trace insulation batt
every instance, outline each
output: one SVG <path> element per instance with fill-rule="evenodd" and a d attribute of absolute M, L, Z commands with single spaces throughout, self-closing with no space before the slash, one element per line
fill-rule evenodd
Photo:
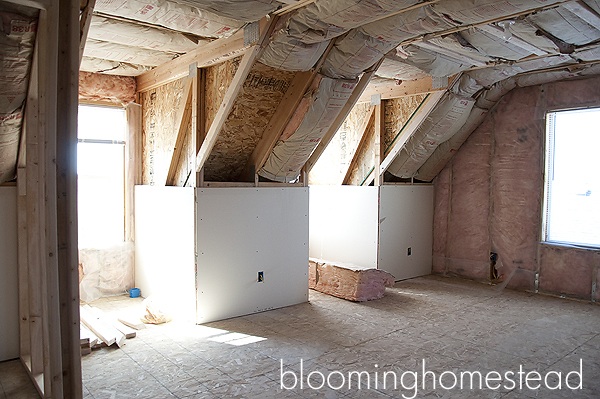
<path fill-rule="evenodd" d="M 288 137 L 278 142 L 263 167 L 257 174 L 274 181 L 287 182 L 295 181 L 298 177 L 302 168 L 333 122 L 350 96 L 356 85 L 356 81 L 333 79 L 322 76 L 318 89 L 309 99 L 309 105 L 304 115 L 296 115 L 292 118 L 301 118 L 302 121 L 297 129 Z"/>
<path fill-rule="evenodd" d="M 103 74 L 126 76 L 137 76 L 152 69 L 151 67 L 116 61 L 113 61 L 90 57 L 86 57 L 84 56 L 81 63 L 80 70 L 87 72 L 100 72 Z"/>
<path fill-rule="evenodd" d="M 95 7 L 95 11 L 143 22 L 166 27 L 174 30 L 191 33 L 199 36 L 217 38 L 229 36 L 237 29 L 243 27 L 243 22 L 233 19 L 219 16 L 211 12 L 203 10 L 197 7 L 166 0 L 97 0 Z"/>
<path fill-rule="evenodd" d="M 405 62 L 408 64 L 420 69 L 432 76 L 437 77 L 445 77 L 450 76 L 467 69 L 473 66 L 472 63 L 455 59 L 433 51 L 418 47 L 417 45 L 410 45 L 403 49 L 409 55 Z"/>
<path fill-rule="evenodd" d="M 154 67 L 172 60 L 176 54 L 154 50 L 144 49 L 120 44 L 101 41 L 93 39 L 88 39 L 85 46 L 84 55 L 88 57 L 103 59 L 138 65 L 150 66 Z"/>
<path fill-rule="evenodd" d="M 37 17 L 20 12 L 21 8 L 0 4 L 0 82 L 2 89 L 0 96 L 0 183 L 12 180 L 15 176 L 20 134 L 23 118 L 21 110 L 27 94 L 28 79 L 37 27 Z"/>
<path fill-rule="evenodd" d="M 136 87 L 135 79 L 130 77 L 99 74 L 84 72 L 79 72 L 79 99 L 85 101 L 106 101 L 121 105 L 125 105 L 131 102 L 135 101 Z"/>
<path fill-rule="evenodd" d="M 389 42 L 365 35 L 360 30 L 354 29 L 341 39 L 337 39 L 333 48 L 325 60 L 321 69 L 321 73 L 329 77 L 337 79 L 355 79 L 364 71 L 379 61 L 388 52 L 396 47 L 395 43 Z"/>
<path fill-rule="evenodd" d="M 464 125 L 475 102 L 473 98 L 460 97 L 453 94 L 447 94 L 419 127 L 406 143 L 396 158 L 388 168 L 389 172 L 399 177 L 413 177 L 438 146 L 453 136 Z"/>
<path fill-rule="evenodd" d="M 558 2 L 561 0 L 481 0 L 477 1 L 469 0 L 450 0 L 438 2 L 432 6 L 438 14 L 445 15 L 453 20 L 458 24 L 469 24 L 476 23 L 509 15 L 536 8 L 549 6 Z"/>
<path fill-rule="evenodd" d="M 251 22 L 256 21 L 281 7 L 283 3 L 273 0 L 176 0 L 180 3 L 183 3 L 206 10 L 213 12 L 218 15 L 247 22 Z"/>
<path fill-rule="evenodd" d="M 196 48 L 199 45 L 182 34 L 177 32 L 160 29 L 117 20 L 94 15 L 92 19 L 87 38 L 91 39 L 147 49 L 154 50 L 177 53 L 185 53 Z"/>
<path fill-rule="evenodd" d="M 310 4 L 302 9 L 301 13 L 304 18 L 310 20 L 320 20 L 326 23 L 338 26 L 345 29 L 352 29 L 381 18 L 391 13 L 399 11 L 418 3 L 416 0 L 352 0 L 348 1 L 336 0 L 321 0 Z"/>
<path fill-rule="evenodd" d="M 383 298 L 386 287 L 392 287 L 395 281 L 392 275 L 382 270 L 374 269 L 368 269 L 344 265 L 344 266 L 321 262 L 309 261 L 309 288 L 330 295 L 352 301 L 359 302 L 373 300 Z"/>
<path fill-rule="evenodd" d="M 499 38 L 487 32 L 475 28 L 471 28 L 461 32 L 461 36 L 465 38 L 469 43 L 480 51 L 480 52 L 489 56 L 509 60 L 518 60 L 532 54 L 531 52 L 521 48 L 502 38 Z"/>
<path fill-rule="evenodd" d="M 530 16 L 527 19 L 545 31 L 562 40 L 568 43 L 578 45 L 584 45 L 600 39 L 600 17 L 595 15 L 595 20 L 587 22 L 579 16 L 573 13 L 578 11 L 579 6 L 575 1 L 566 5 L 553 9 L 544 11 Z"/>
<path fill-rule="evenodd" d="M 427 77 L 427 73 L 412 65 L 407 64 L 399 57 L 392 55 L 387 55 L 376 72 L 376 76 L 389 79 L 402 80 L 409 81 Z"/>
<path fill-rule="evenodd" d="M 367 35 L 391 42 L 397 42 L 398 44 L 404 40 L 411 39 L 424 34 L 438 31 L 442 31 L 457 26 L 455 23 L 434 11 L 431 7 L 426 6 L 399 14 L 368 24 L 364 25 L 359 28 Z"/>

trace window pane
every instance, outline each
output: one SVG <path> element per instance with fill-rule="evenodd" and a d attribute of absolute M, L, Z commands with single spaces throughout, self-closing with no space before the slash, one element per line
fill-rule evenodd
<path fill-rule="evenodd" d="M 84 106 L 79 106 L 78 127 L 78 139 L 85 139 L 109 140 L 120 141 L 125 141 L 126 133 L 126 123 L 125 110 L 121 108 L 94 106 Z"/>
<path fill-rule="evenodd" d="M 546 240 L 551 241 L 572 243 L 593 246 L 600 246 L 600 179 L 597 174 L 600 170 L 600 158 L 596 151 L 600 146 L 600 109 L 585 110 L 557 112 L 553 114 L 554 122 L 548 124 L 549 141 L 547 150 L 548 162 L 548 170 L 546 176 L 548 187 L 547 200 Z"/>

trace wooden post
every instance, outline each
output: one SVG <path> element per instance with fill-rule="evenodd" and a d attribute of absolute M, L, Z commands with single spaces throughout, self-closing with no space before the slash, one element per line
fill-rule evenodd
<path fill-rule="evenodd" d="M 125 164 L 125 240 L 133 243 L 135 234 L 134 223 L 134 188 L 135 184 L 139 184 L 138 180 L 139 170 L 140 168 L 137 147 L 138 137 L 141 136 L 141 105 L 135 103 L 131 103 L 126 106 L 127 132 L 127 137 L 125 147 L 127 160 Z"/>
<path fill-rule="evenodd" d="M 382 183 L 382 178 L 380 172 L 380 168 L 383 150 L 382 147 L 383 136 L 385 129 L 384 122 L 385 124 L 385 109 L 383 101 L 380 100 L 379 104 L 375 106 L 375 149 L 374 147 L 375 154 L 374 171 L 375 175 L 374 179 L 374 185 L 379 187 Z"/>

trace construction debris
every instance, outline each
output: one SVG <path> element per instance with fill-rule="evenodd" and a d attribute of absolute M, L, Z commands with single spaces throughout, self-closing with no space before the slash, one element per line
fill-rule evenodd
<path fill-rule="evenodd" d="M 89 354 L 91 350 L 115 344 L 120 348 L 125 344 L 125 340 L 136 337 L 136 330 L 124 324 L 120 320 L 113 319 L 103 313 L 100 309 L 92 307 L 88 305 L 80 306 L 80 317 L 81 321 L 80 330 L 80 342 L 82 355 Z"/>

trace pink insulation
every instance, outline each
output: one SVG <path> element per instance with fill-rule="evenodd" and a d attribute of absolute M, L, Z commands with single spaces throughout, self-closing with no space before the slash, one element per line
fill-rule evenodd
<path fill-rule="evenodd" d="M 135 101 L 136 87 L 135 79 L 131 77 L 108 75 L 85 72 L 79 72 L 79 100 L 91 102 L 110 102 L 120 105 L 124 105 Z"/>
<path fill-rule="evenodd" d="M 497 269 L 503 282 L 510 288 L 534 290 L 538 274 L 540 291 L 589 299 L 599 293 L 593 291 L 593 284 L 597 283 L 600 251 L 562 246 L 554 246 L 540 243 L 544 164 L 545 111 L 552 109 L 576 108 L 583 106 L 600 105 L 600 76 L 583 80 L 567 81 L 516 89 L 505 95 L 435 179 L 435 199 L 433 269 L 435 273 L 450 273 L 479 280 L 489 280 L 490 264 L 489 260 L 490 252 L 498 253 Z"/>
<path fill-rule="evenodd" d="M 338 265 L 309 261 L 309 288 L 337 297 L 352 301 L 359 302 L 383 298 L 385 291 L 385 287 L 390 287 L 394 285 L 394 277 L 390 274 L 382 270 L 374 269 L 367 269 L 351 268 L 347 266 L 342 267 Z"/>

